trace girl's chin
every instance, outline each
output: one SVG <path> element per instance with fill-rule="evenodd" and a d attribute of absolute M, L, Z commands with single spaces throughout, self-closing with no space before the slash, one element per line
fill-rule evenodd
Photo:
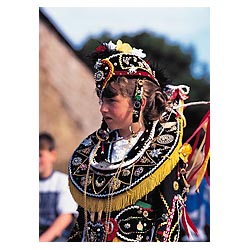
<path fill-rule="evenodd" d="M 114 126 L 108 126 L 109 130 L 114 131 L 112 130 L 117 130 L 118 128 Z"/>
<path fill-rule="evenodd" d="M 105 120 L 105 121 L 107 125 L 110 130 L 114 130 L 118 129 L 118 125 L 117 127 L 116 124 L 113 124 L 115 123 L 111 120 Z"/>
<path fill-rule="evenodd" d="M 108 129 L 111 131 L 117 130 L 121 129 L 117 126 L 113 125 L 108 125 Z"/>
<path fill-rule="evenodd" d="M 117 129 L 117 127 L 110 123 L 106 122 L 109 130 L 113 130 Z"/>

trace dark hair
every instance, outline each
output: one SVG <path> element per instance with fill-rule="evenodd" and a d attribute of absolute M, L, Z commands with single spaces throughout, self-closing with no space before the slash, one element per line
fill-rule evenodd
<path fill-rule="evenodd" d="M 167 103 L 166 97 L 163 93 L 161 87 L 146 79 L 143 84 L 143 96 L 146 97 L 146 104 L 145 108 L 143 112 L 144 122 L 147 121 L 153 121 L 159 119 L 162 114 L 162 113 L 166 111 L 166 101 Z"/>
<path fill-rule="evenodd" d="M 41 132 L 39 135 L 39 150 L 47 150 L 51 151 L 55 149 L 55 141 L 52 135 L 46 132 Z"/>
<path fill-rule="evenodd" d="M 144 111 L 143 110 L 144 123 L 155 120 L 159 119 L 162 113 L 165 112 L 166 106 L 166 97 L 162 92 L 161 87 L 157 85 L 151 81 L 147 79 L 143 79 L 143 96 L 146 97 L 146 105 Z M 103 89 L 102 97 L 111 98 L 120 94 L 125 97 L 130 97 L 133 103 L 136 81 L 139 80 L 135 78 L 119 77 L 115 79 L 113 79 L 109 82 L 104 90 Z M 98 89 L 96 91 L 98 96 L 100 97 Z M 118 86 L 118 88 L 114 88 L 114 86 Z"/>
<path fill-rule="evenodd" d="M 124 77 L 118 77 L 110 80 L 105 88 L 102 93 L 102 97 L 111 98 L 120 94 L 124 97 L 130 97 L 132 100 L 134 93 L 135 89 L 135 85 L 136 79 L 133 80 L 135 81 L 128 81 L 128 78 Z M 96 92 L 98 97 L 100 98 L 100 92 L 96 87 Z"/>

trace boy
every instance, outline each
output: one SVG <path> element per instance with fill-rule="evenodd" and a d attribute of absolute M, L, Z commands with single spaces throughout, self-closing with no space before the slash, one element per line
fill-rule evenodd
<path fill-rule="evenodd" d="M 76 210 L 77 206 L 70 193 L 68 185 L 68 176 L 61 172 L 54 170 L 54 164 L 57 158 L 57 153 L 55 149 L 55 142 L 53 137 L 48 133 L 40 133 L 39 138 L 39 242 L 49 242 L 56 241 L 58 242 L 67 241 L 68 235 L 71 229 L 72 224 L 74 220 L 74 216 L 78 214 Z"/>

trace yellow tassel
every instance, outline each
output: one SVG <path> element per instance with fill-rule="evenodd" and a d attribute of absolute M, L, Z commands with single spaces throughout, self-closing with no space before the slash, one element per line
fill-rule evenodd
<path fill-rule="evenodd" d="M 190 144 L 186 143 L 184 143 L 180 149 L 179 151 L 180 157 L 183 161 L 185 163 L 189 162 L 188 161 L 188 158 L 189 156 L 192 152 L 192 148 Z"/>

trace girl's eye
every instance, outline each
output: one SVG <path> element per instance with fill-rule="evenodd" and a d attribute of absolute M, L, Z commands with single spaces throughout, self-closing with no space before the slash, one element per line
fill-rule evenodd
<path fill-rule="evenodd" d="M 116 100 L 115 99 L 109 98 L 107 101 L 107 102 L 112 103 L 116 102 Z"/>

